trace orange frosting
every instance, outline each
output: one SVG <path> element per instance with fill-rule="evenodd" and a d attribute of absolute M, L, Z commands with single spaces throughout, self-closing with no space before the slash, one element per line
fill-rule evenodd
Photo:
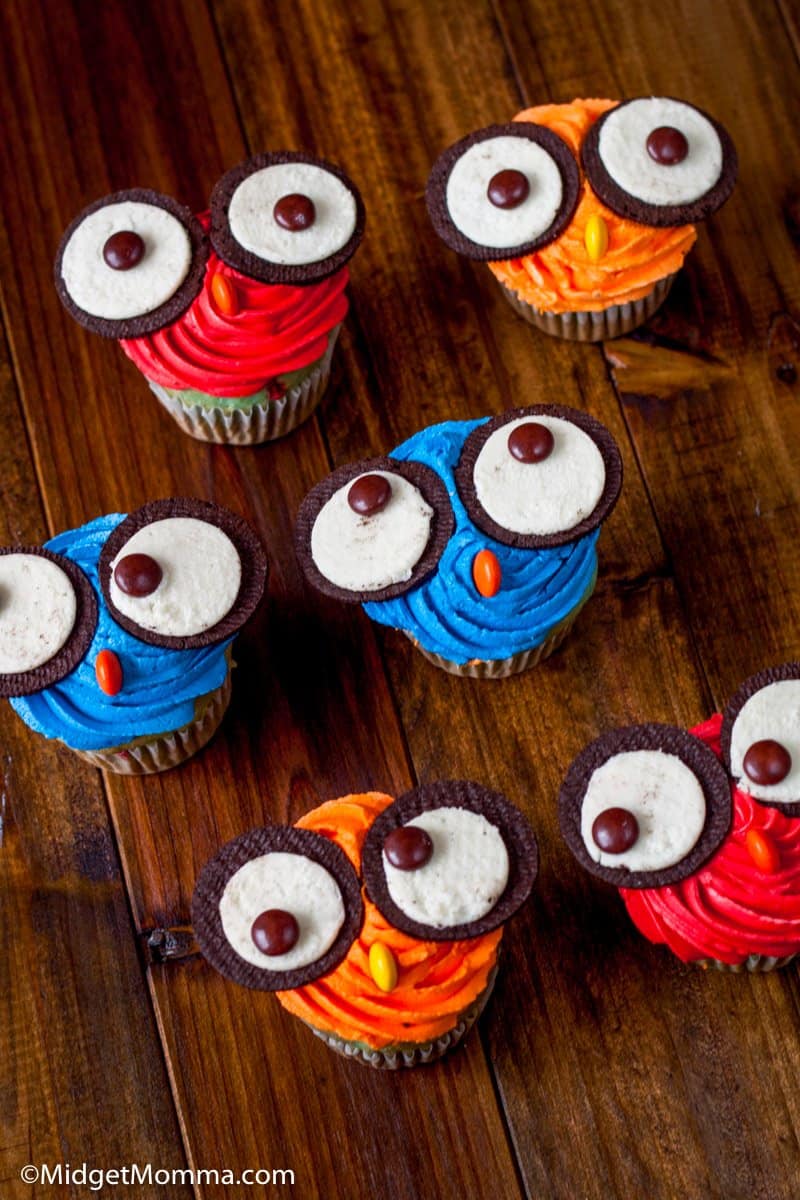
<path fill-rule="evenodd" d="M 363 893 L 365 916 L 362 931 L 343 962 L 332 973 L 303 987 L 276 993 L 278 1000 L 291 1013 L 319 1029 L 379 1050 L 395 1043 L 425 1043 L 453 1029 L 458 1015 L 473 1003 L 486 986 L 496 960 L 502 929 L 468 940 L 437 942 L 422 941 L 394 929 Z M 297 826 L 318 832 L 338 843 L 360 873 L 361 851 L 367 832 L 380 812 L 394 801 L 382 793 L 369 793 L 327 802 L 297 821 Z M 398 964 L 398 982 L 392 993 L 381 992 L 370 975 L 368 960 L 370 946 L 378 939 L 390 948 Z"/>
<path fill-rule="evenodd" d="M 498 280 L 535 308 L 548 312 L 599 311 L 647 296 L 659 280 L 679 270 L 697 235 L 693 225 L 655 228 L 619 217 L 599 201 L 584 177 L 579 203 L 570 225 L 556 241 L 531 255 L 487 264 Z M 548 126 L 578 154 L 587 131 L 603 112 L 616 106 L 614 101 L 597 99 L 575 100 L 570 104 L 544 105 L 524 110 L 513 119 Z M 585 225 L 592 214 L 599 214 L 607 224 L 609 236 L 608 249 L 599 262 L 591 262 L 584 241 Z"/>

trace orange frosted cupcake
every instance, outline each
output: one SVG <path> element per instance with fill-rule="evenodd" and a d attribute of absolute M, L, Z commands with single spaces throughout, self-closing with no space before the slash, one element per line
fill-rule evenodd
<path fill-rule="evenodd" d="M 502 796 L 469 782 L 448 782 L 415 789 L 396 801 L 381 793 L 353 795 L 321 805 L 291 827 L 276 826 L 250 831 L 226 845 L 204 868 L 194 893 L 192 913 L 196 935 L 207 960 L 228 978 L 249 987 L 276 991 L 279 1002 L 338 1053 L 377 1068 L 395 1068 L 431 1062 L 459 1043 L 480 1014 L 493 988 L 503 923 L 522 905 L 531 890 L 538 864 L 537 841 L 522 814 Z"/>
<path fill-rule="evenodd" d="M 549 333 L 575 340 L 593 341 L 626 333 L 647 319 L 663 301 L 697 234 L 693 223 L 707 217 L 728 198 L 736 181 L 737 161 L 734 145 L 723 127 L 691 104 L 665 97 L 644 97 L 622 102 L 594 98 L 522 110 L 510 124 L 489 126 L 462 139 L 440 155 L 428 181 L 427 200 L 432 221 L 442 240 L 463 256 L 486 262 L 512 305 L 526 320 Z"/>

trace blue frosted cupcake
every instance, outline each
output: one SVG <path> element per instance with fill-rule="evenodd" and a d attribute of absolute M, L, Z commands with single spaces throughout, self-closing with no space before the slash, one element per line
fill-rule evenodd
<path fill-rule="evenodd" d="M 219 726 L 230 699 L 231 644 L 235 634 L 260 601 L 266 580 L 266 559 L 259 540 L 246 521 L 220 506 L 193 499 L 171 499 L 151 503 L 130 514 L 110 514 L 51 539 L 44 547 L 12 547 L 0 550 L 0 695 L 10 696 L 13 709 L 36 733 L 59 740 L 91 763 L 119 773 L 136 774 L 158 771 L 179 764 L 202 747 Z"/>
<path fill-rule="evenodd" d="M 343 600 L 361 602 L 370 618 L 404 632 L 429 659 L 452 674 L 500 678 L 517 672 L 542 660 L 560 644 L 596 585 L 598 528 L 618 499 L 623 474 L 619 451 L 609 431 L 587 414 L 563 407 L 539 405 L 508 411 L 497 418 L 437 424 L 419 432 L 386 457 L 343 466 L 314 488 L 301 505 L 296 536 L 298 553 L 310 581 L 323 592 Z"/>

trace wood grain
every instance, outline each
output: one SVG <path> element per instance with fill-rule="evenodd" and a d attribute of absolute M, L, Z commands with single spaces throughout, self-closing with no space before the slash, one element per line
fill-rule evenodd
<path fill-rule="evenodd" d="M 611 725 L 644 718 L 690 725 L 713 710 L 751 669 L 798 654 L 798 208 L 788 180 L 800 90 L 793 5 L 712 0 L 631 10 L 619 0 L 558 5 L 547 0 L 396 0 L 329 5 L 319 0 L 105 3 L 16 0 L 3 11 L 0 173 L 2 299 L 15 375 L 6 388 L 13 450 L 3 475 L 8 536 L 43 537 L 37 486 L 50 531 L 170 493 L 204 495 L 245 513 L 262 532 L 272 564 L 269 604 L 238 641 L 234 701 L 220 736 L 188 766 L 161 777 L 107 782 L 134 926 L 147 967 L 153 1008 L 146 1007 L 100 790 L 90 773 L 37 740 L 4 712 L 13 743 L 15 812 L 28 814 L 0 853 L 19 898 L 1 924 L 11 963 L 41 946 L 64 1013 L 48 1030 L 49 1003 L 36 1000 L 37 1024 L 22 1025 L 34 988 L 13 971 L 0 996 L 11 996 L 15 1080 L 2 1097 L 5 1154 L 0 1179 L 13 1179 L 27 1114 L 41 1105 L 29 1141 L 58 1154 L 52 1113 L 73 1130 L 86 1113 L 78 1094 L 137 1109 L 133 1144 L 155 1136 L 166 1166 L 177 1148 L 172 1099 L 193 1166 L 291 1167 L 299 1195 L 614 1197 L 794 1197 L 800 1172 L 798 972 L 748 979 L 686 969 L 635 934 L 614 891 L 584 877 L 559 841 L 553 801 L 564 768 L 587 739 Z M 329 795 L 469 775 L 503 789 L 527 810 L 540 836 L 544 864 L 534 901 L 509 930 L 503 971 L 482 1034 L 435 1068 L 388 1078 L 339 1061 L 267 997 L 229 986 L 198 958 L 187 926 L 189 897 L 201 864 L 226 839 L 263 820 L 292 820 Z M 292 518 L 305 491 L 334 464 L 385 451 L 423 425 L 544 399 L 589 409 L 611 427 L 624 450 L 624 496 L 601 538 L 601 583 L 566 646 L 546 667 L 500 684 L 453 680 L 428 665 L 403 638 L 309 592 L 291 553 Z M 202 446 L 179 434 L 118 348 L 80 331 L 60 309 L 50 282 L 51 255 L 65 222 L 96 194 L 141 182 L 202 208 L 217 176 L 246 152 L 298 145 L 340 161 L 360 183 L 368 205 L 368 235 L 353 265 L 352 308 L 321 417 L 279 444 L 251 451 Z M 730 203 L 707 227 L 666 307 L 644 333 L 600 348 L 553 341 L 528 329 L 508 308 L 485 267 L 461 263 L 434 239 L 423 205 L 424 180 L 437 151 L 460 135 L 539 100 L 657 91 L 688 96 L 729 124 L 740 148 L 743 181 Z M 68 1050 L 72 1023 L 113 1045 L 121 1012 L 142 1036 L 121 1038 L 124 1085 L 111 1098 Z M 39 779 L 60 773 L 51 820 L 60 831 L 41 868 Z M 25 880 L 59 879 L 48 919 L 34 930 Z M 98 1121 L 91 1130 L 98 1157 L 124 1145 Z M 97 881 L 78 854 L 87 838 L 105 866 Z M 90 927 L 91 964 L 81 969 L 74 929 Z M 89 999 L 102 964 L 101 1013 Z M 163 1048 L 173 1090 L 170 1099 L 159 1064 Z"/>
<path fill-rule="evenodd" d="M 139 963 L 111 825 L 99 777 L 67 751 L 35 740 L 4 702 L 0 712 L 0 1195 L 11 1200 L 33 1194 L 18 1176 L 21 1166 L 69 1161 L 111 1166 L 154 1159 L 167 1167 L 183 1167 L 185 1158 L 145 983 Z M 4 338 L 0 344 L 0 521 L 4 543 L 39 543 L 47 536 Z M 79 1190 L 64 1186 L 58 1194 L 73 1197 Z M 177 1186 L 175 1197 L 188 1197 L 190 1190 Z"/>

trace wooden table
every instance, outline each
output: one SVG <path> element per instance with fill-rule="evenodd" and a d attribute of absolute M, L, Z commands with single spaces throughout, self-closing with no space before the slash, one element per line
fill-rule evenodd
<path fill-rule="evenodd" d="M 614 890 L 584 876 L 558 838 L 556 788 L 571 757 L 597 732 L 633 719 L 692 724 L 717 708 L 749 672 L 800 654 L 800 312 L 799 13 L 788 0 L 690 0 L 635 6 L 622 0 L 350 0 L 344 5 L 315 0 L 5 0 L 0 15 L 0 167 L 3 333 L 0 383 L 2 542 L 38 541 L 97 515 L 178 493 L 225 503 L 257 523 L 273 565 L 267 607 L 240 638 L 233 706 L 219 737 L 185 768 L 140 780 L 102 775 L 34 735 L 3 705 L 0 990 L 0 1196 L 89 1196 L 87 1188 L 22 1185 L 22 1164 L 293 1169 L 296 1196 L 776 1199 L 800 1196 L 800 977 L 796 968 L 755 978 L 691 970 L 635 933 Z M 479 1033 L 438 1066 L 391 1076 L 340 1061 L 269 997 L 229 985 L 197 956 L 188 925 L 189 898 L 201 864 L 227 839 L 265 820 L 293 820 L 323 799 L 372 787 L 399 794 L 414 782 L 470 776 L 498 787 L 526 809 L 539 834 L 544 863 L 533 901 L 509 930 L 503 973 Z M 584 407 L 610 425 L 622 447 L 627 477 L 621 503 L 603 533 L 599 590 L 564 649 L 543 668 L 502 683 L 453 680 L 359 612 L 324 601 L 303 583 L 291 546 L 292 520 L 303 494 L 334 464 L 385 451 L 425 424 L 544 400 Z M 98 194 L 138 184 L 156 187 L 201 210 L 220 173 L 250 152 L 290 145 L 339 160 L 364 189 L 369 231 L 352 269 L 352 310 L 322 414 L 281 443 L 248 450 L 204 446 L 180 434 L 117 346 L 81 331 L 60 307 L 51 282 L 52 253 L 69 218 Z M 736 135 L 742 171 L 735 197 L 705 228 L 664 310 L 637 336 L 596 348 L 552 340 L 529 329 L 506 305 L 485 268 L 461 263 L 433 236 L 422 188 L 436 153 L 460 135 L 540 100 L 655 92 L 684 96 L 715 113 Z M 192 1187 L 135 1186 L 113 1195 L 190 1197 Z M 196 1196 L 278 1194 L 198 1183 Z"/>

